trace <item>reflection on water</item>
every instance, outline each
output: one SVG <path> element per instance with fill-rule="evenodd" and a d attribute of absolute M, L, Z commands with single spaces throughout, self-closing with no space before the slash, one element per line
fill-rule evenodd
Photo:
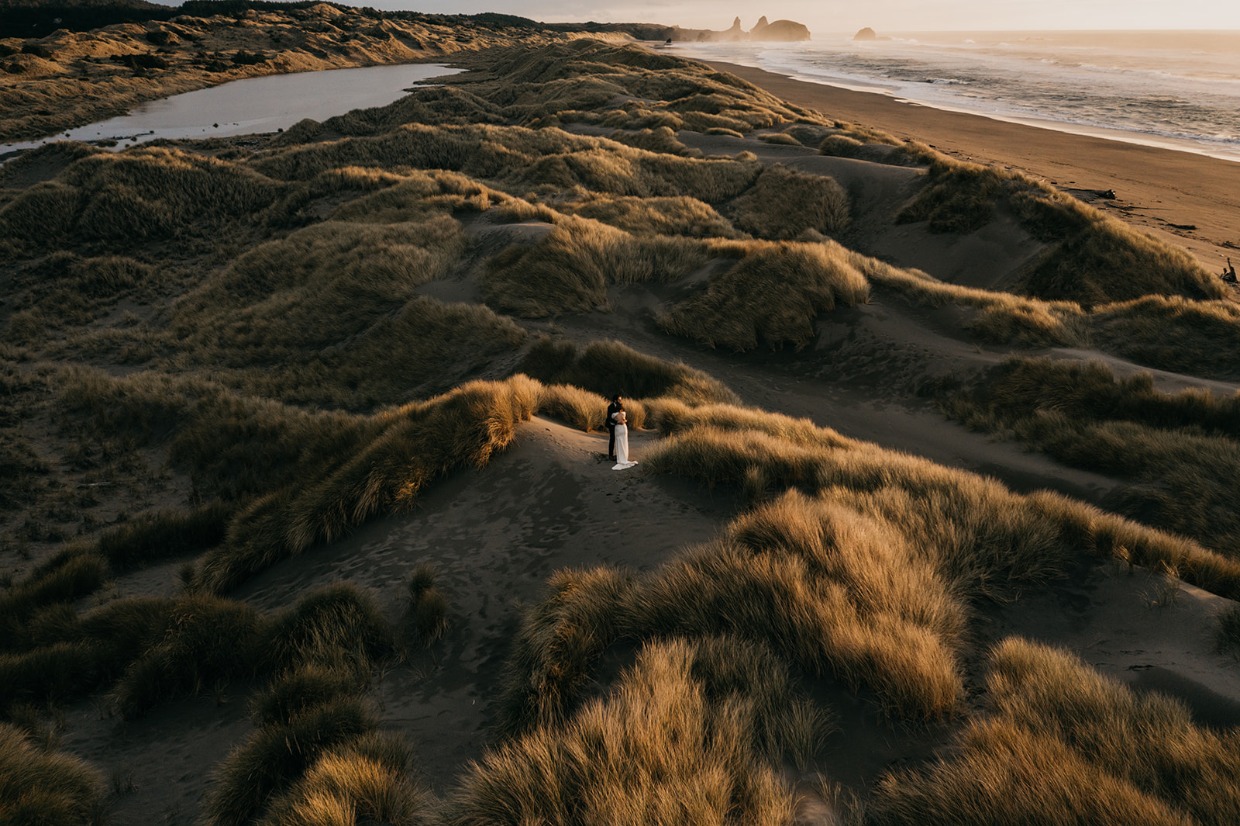
<path fill-rule="evenodd" d="M 223 137 L 284 129 L 306 118 L 321 120 L 356 109 L 386 105 L 402 97 L 411 85 L 423 80 L 455 74 L 460 71 L 438 64 L 405 64 L 278 75 L 244 79 L 147 103 L 125 115 L 34 141 L 0 144 L 0 158 L 12 152 L 34 148 L 55 140 L 115 141 L 123 147 L 159 138 Z"/>

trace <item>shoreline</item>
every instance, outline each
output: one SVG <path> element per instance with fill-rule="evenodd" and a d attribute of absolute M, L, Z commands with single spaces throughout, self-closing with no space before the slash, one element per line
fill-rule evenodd
<path fill-rule="evenodd" d="M 719 70 L 731 73 L 789 102 L 824 113 L 830 117 L 882 130 L 900 138 L 920 141 L 961 160 L 1002 166 L 1031 174 L 1065 190 L 1115 190 L 1117 199 L 1092 201 L 1093 205 L 1139 228 L 1189 250 L 1209 272 L 1219 273 L 1227 257 L 1240 262 L 1240 163 L 1201 154 L 1064 131 L 908 102 L 894 97 L 803 80 L 752 67 L 719 61 L 701 61 Z"/>

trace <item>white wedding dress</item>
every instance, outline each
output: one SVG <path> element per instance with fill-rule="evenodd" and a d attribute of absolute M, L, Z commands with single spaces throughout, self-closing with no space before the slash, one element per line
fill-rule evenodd
<path fill-rule="evenodd" d="M 623 421 L 617 421 L 614 429 L 615 435 L 616 456 L 617 462 L 612 469 L 615 470 L 625 470 L 635 466 L 638 462 L 629 460 L 628 431 L 627 424 Z"/>

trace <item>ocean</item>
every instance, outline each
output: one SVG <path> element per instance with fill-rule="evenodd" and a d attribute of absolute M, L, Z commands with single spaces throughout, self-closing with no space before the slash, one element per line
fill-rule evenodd
<path fill-rule="evenodd" d="M 686 57 L 730 62 L 760 68 L 800 80 L 883 94 L 924 105 L 1126 141 L 1190 151 L 1240 162 L 1240 31 L 1208 32 L 1140 32 L 1029 32 L 905 33 L 870 41 L 853 41 L 850 35 L 815 35 L 813 40 L 800 43 L 675 43 L 672 51 Z"/>

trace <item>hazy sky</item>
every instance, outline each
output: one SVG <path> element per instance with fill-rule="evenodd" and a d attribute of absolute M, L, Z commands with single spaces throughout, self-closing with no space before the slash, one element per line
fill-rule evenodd
<path fill-rule="evenodd" d="M 881 31 L 962 31 L 1056 29 L 1240 29 L 1240 0 L 867 0 L 749 0 L 729 3 L 713 0 L 462 0 L 356 0 L 356 4 L 388 9 L 400 8 L 443 13 L 505 12 L 548 22 L 582 21 L 666 23 L 696 28 L 724 29 L 739 15 L 745 29 L 751 28 L 759 16 L 766 15 L 771 20 L 786 18 L 806 23 L 812 31 L 851 33 L 866 25 Z"/>

